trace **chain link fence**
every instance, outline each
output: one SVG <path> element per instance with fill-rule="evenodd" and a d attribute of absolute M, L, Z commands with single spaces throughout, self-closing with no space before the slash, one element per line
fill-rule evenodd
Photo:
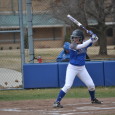
<path fill-rule="evenodd" d="M 39 56 L 41 56 L 43 62 L 56 62 L 56 58 L 60 52 L 63 48 L 62 47 L 65 40 L 66 31 L 66 27 L 64 22 L 53 17 L 50 12 L 50 6 L 51 0 L 41 0 L 43 1 L 36 0 L 32 0 L 32 5 L 33 21 L 33 32 L 34 48 L 34 54 L 36 58 Z M 39 60 L 35 59 L 35 63 L 36 62 Z"/>
<path fill-rule="evenodd" d="M 35 63 L 37 63 L 37 57 L 40 56 L 42 57 L 44 63 L 45 62 L 55 62 L 58 55 L 63 49 L 63 45 L 65 41 L 69 41 L 70 43 L 70 37 L 71 33 L 73 30 L 71 26 L 66 24 L 65 23 L 65 22 L 60 20 L 54 16 L 51 12 L 52 12 L 52 2 L 60 3 L 60 1 L 56 0 L 32 0 L 32 4 L 33 22 L 33 35 L 34 45 L 34 49 Z M 88 55 L 91 60 L 114 60 L 115 56 L 115 43 L 114 26 L 112 25 L 108 25 L 108 28 L 106 32 L 107 42 L 107 51 L 108 55 L 98 55 L 99 53 L 99 47 L 98 43 L 94 46 L 88 49 Z M 57 11 L 55 11 L 55 14 L 59 12 Z M 64 6 L 62 10 L 64 10 L 65 7 Z M 60 16 L 61 18 L 61 15 Z"/>
<path fill-rule="evenodd" d="M 21 64 L 21 58 L 20 47 L 21 49 L 20 42 L 20 34 L 19 17 L 19 1 L 17 0 L 9 0 L 3 1 L 5 0 L 0 0 L 0 89 L 18 88 L 22 88 L 22 81 Z M 27 3 L 23 0 L 24 7 L 22 8 L 25 9 L 26 4 L 24 3 Z"/>
<path fill-rule="evenodd" d="M 19 23 L 19 10 L 18 6 L 19 0 L 11 0 L 3 1 L 5 0 L 0 0 L 0 89 L 13 88 L 22 88 L 22 78 L 21 65 L 20 40 Z M 33 34 L 34 52 L 33 56 L 34 58 L 34 63 L 39 63 L 39 59 L 37 58 L 41 57 L 42 58 L 42 62 L 45 63 L 56 62 L 56 59 L 59 54 L 63 49 L 63 45 L 65 41 L 70 42 L 70 37 L 71 33 L 73 30 L 70 25 L 66 24 L 64 21 L 60 20 L 52 15 L 51 10 L 51 3 L 54 2 L 60 2 L 57 0 L 32 0 L 32 30 Z M 94 46 L 88 49 L 88 55 L 91 60 L 114 60 L 115 58 L 115 39 L 114 32 L 115 28 L 112 25 L 108 27 L 107 34 L 107 49 L 108 55 L 105 56 L 99 55 L 99 45 L 97 44 Z M 22 0 L 23 2 L 23 12 L 24 32 L 24 44 L 25 50 L 24 48 L 25 54 L 25 63 L 30 63 L 29 54 L 28 38 L 27 25 L 26 1 L 27 0 Z"/>

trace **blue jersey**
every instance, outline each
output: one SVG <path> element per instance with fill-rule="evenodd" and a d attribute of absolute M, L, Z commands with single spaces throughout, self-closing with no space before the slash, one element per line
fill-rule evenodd
<path fill-rule="evenodd" d="M 69 49 L 70 42 L 69 44 L 69 42 L 65 42 L 63 46 L 63 49 L 58 56 L 56 60 L 58 62 L 68 62 L 70 58 Z"/>
<path fill-rule="evenodd" d="M 69 53 L 65 53 L 63 49 L 58 56 L 56 60 L 58 62 L 69 61 L 70 57 L 70 54 Z"/>
<path fill-rule="evenodd" d="M 85 65 L 85 61 L 86 57 L 87 48 L 93 44 L 88 45 L 87 47 L 80 49 L 76 50 L 72 49 L 70 49 L 70 64 L 78 66 L 82 66 Z"/>

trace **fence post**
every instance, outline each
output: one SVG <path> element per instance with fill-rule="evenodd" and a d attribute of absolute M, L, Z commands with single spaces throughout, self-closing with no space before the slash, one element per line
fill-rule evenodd
<path fill-rule="evenodd" d="M 24 43 L 24 33 L 23 20 L 23 11 L 22 4 L 22 0 L 20 0 L 18 1 L 19 5 L 19 18 L 20 32 L 21 46 L 21 65 L 22 77 L 22 85 L 24 85 L 23 83 L 25 82 L 23 80 L 24 80 L 23 75 L 23 65 L 25 62 L 25 56 Z M 24 87 L 25 86 L 23 86 L 23 87 Z"/>
<path fill-rule="evenodd" d="M 32 34 L 33 36 L 32 29 L 32 12 L 31 7 L 32 9 L 32 4 L 31 0 L 26 0 L 27 16 L 27 20 L 28 32 L 28 41 L 29 49 L 29 53 L 30 61 L 28 62 L 33 63 L 34 63 L 34 52 L 33 39 Z"/>

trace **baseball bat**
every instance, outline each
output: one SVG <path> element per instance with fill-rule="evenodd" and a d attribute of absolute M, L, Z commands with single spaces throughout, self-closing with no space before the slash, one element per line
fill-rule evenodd
<path fill-rule="evenodd" d="M 68 13 L 67 17 L 78 26 L 85 30 L 88 34 L 92 35 L 93 33 L 93 32 L 86 29 L 78 20 L 74 18 L 70 15 Z"/>

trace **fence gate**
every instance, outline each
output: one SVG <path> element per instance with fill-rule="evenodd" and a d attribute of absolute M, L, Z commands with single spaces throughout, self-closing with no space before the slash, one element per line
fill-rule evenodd
<path fill-rule="evenodd" d="M 23 12 L 25 11 L 26 1 L 27 0 L 0 0 L 0 89 L 6 89 L 19 88 L 23 88 L 23 84 L 22 82 L 23 80 L 22 75 L 22 71 L 21 67 L 23 62 L 24 62 L 24 51 L 23 44 L 24 42 L 22 41 L 24 32 L 23 25 Z M 21 10 L 23 9 L 24 11 Z M 22 5 L 23 3 L 23 7 Z"/>

